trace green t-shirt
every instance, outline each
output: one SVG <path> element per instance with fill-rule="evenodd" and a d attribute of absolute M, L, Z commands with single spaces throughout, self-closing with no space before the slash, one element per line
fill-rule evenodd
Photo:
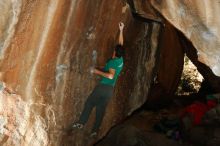
<path fill-rule="evenodd" d="M 118 58 L 110 59 L 106 64 L 104 68 L 104 71 L 107 72 L 108 72 L 110 68 L 115 69 L 115 74 L 113 79 L 105 78 L 107 77 L 102 77 L 101 82 L 102 84 L 106 84 L 109 85 L 114 86 L 121 71 L 123 67 L 123 57 Z"/>

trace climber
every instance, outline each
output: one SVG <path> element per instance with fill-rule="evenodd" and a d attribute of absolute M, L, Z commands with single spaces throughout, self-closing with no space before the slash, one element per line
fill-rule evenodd
<path fill-rule="evenodd" d="M 95 87 L 93 91 L 89 96 L 86 102 L 85 103 L 83 111 L 80 117 L 78 122 L 72 124 L 72 128 L 76 128 L 79 129 L 83 128 L 83 127 L 88 120 L 90 114 L 93 108 L 96 107 L 96 120 L 90 135 L 91 137 L 95 137 L 96 136 L 103 119 L 105 112 L 106 107 L 109 100 L 113 94 L 113 92 L 114 86 L 121 71 L 123 67 L 123 57 L 125 53 L 125 51 L 123 47 L 123 33 L 124 25 L 121 21 L 119 24 L 119 32 L 120 30 L 119 37 L 119 43 L 115 48 L 111 59 L 107 61 L 107 62 L 103 70 L 93 69 L 92 68 L 91 73 L 98 75 L 100 75 L 102 78 L 99 84 Z"/>

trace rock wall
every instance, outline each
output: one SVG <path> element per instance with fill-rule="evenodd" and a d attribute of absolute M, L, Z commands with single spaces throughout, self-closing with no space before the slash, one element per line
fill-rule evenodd
<path fill-rule="evenodd" d="M 1 123 L 0 128 L 0 144 L 6 146 L 19 145 L 24 146 L 28 145 L 39 146 L 49 145 L 53 146 L 66 145 L 89 145 L 96 141 L 86 140 L 86 135 L 84 131 L 79 132 L 67 136 L 63 128 L 67 126 L 74 121 L 78 120 L 84 104 L 87 97 L 99 80 L 89 72 L 91 66 L 99 66 L 104 65 L 105 61 L 111 56 L 114 46 L 117 42 L 118 28 L 118 22 L 122 21 L 126 24 L 125 31 L 125 45 L 127 52 L 125 59 L 125 67 L 120 77 L 115 90 L 115 94 L 108 107 L 106 115 L 97 140 L 103 136 L 110 128 L 143 104 L 146 100 L 149 88 L 154 75 L 153 72 L 157 56 L 158 37 L 160 26 L 156 24 L 148 24 L 147 22 L 137 21 L 132 17 L 127 4 L 123 1 L 114 0 L 110 1 L 104 0 L 95 0 L 91 1 L 85 0 L 2 0 L 0 3 L 1 14 L 0 25 L 0 63 L 1 81 L 5 82 L 7 87 L 13 90 L 14 94 L 1 92 L 0 97 L 1 102 L 0 107 L 0 117 Z M 88 130 L 94 120 L 95 115 L 93 112 L 88 123 Z"/>
<path fill-rule="evenodd" d="M 185 35 L 192 43 L 197 50 L 197 53 L 199 61 L 210 67 L 215 75 L 220 76 L 220 46 L 220 21 L 219 17 L 220 9 L 220 4 L 218 0 L 209 1 L 203 0 L 197 0 L 191 1 L 185 0 L 181 1 L 159 0 L 151 0 L 152 6 L 162 14 L 165 18 Z"/>
<path fill-rule="evenodd" d="M 179 82 L 182 73 L 183 67 L 184 57 L 184 53 L 185 53 L 181 43 L 179 40 L 179 36 L 177 32 L 175 27 L 163 18 L 157 15 L 158 12 L 154 9 L 149 1 L 145 1 L 137 0 L 133 1 L 129 0 L 128 1 L 131 6 L 131 9 L 135 16 L 143 18 L 148 18 L 148 21 L 152 21 L 161 25 L 161 30 L 159 44 L 159 59 L 157 63 L 158 64 L 156 69 L 155 70 L 156 77 L 154 79 L 154 83 L 150 91 L 151 95 L 148 95 L 148 102 L 150 105 L 152 100 L 158 100 L 158 98 L 166 98 L 175 92 Z"/>
<path fill-rule="evenodd" d="M 160 85 L 166 93 L 174 92 L 181 74 L 183 62 L 183 51 L 179 44 L 175 30 L 171 25 L 166 23 L 161 43 L 160 41 L 163 18 L 159 17 L 152 6 L 187 37 L 195 47 L 200 61 L 209 66 L 216 75 L 220 75 L 219 62 L 219 23 L 218 17 L 219 5 L 217 1 L 210 2 L 197 0 L 192 2 L 186 1 L 177 1 L 173 2 L 156 0 L 146 1 L 126 1 L 110 0 L 95 0 L 91 1 L 85 0 L 1 0 L 0 5 L 1 14 L 0 25 L 0 82 L 5 82 L 6 87 L 12 92 L 3 92 L 2 87 L 0 93 L 0 145 L 10 146 L 15 145 L 27 145 L 40 146 L 49 145 L 53 146 L 66 145 L 91 145 L 106 134 L 109 129 L 130 114 L 145 102 L 153 80 L 159 81 Z M 98 82 L 99 78 L 90 73 L 90 67 L 101 66 L 111 57 L 114 46 L 117 42 L 118 24 L 122 20 L 126 25 L 124 34 L 126 51 L 125 66 L 117 83 L 114 96 L 110 102 L 99 134 L 96 140 L 87 139 L 87 135 L 96 115 L 93 111 L 85 130 L 76 132 L 71 135 L 67 135 L 63 128 L 79 118 L 87 97 Z M 160 53 L 157 44 L 161 44 Z M 207 78 L 217 76 L 209 74 Z M 160 62 L 157 61 L 160 56 Z"/>
<path fill-rule="evenodd" d="M 197 53 L 197 51 L 191 42 L 185 38 L 183 34 L 179 32 L 178 35 L 181 43 L 184 49 L 184 51 L 189 58 L 196 67 L 205 80 L 204 84 L 206 81 L 208 85 L 208 87 L 213 88 L 209 91 L 206 89 L 205 89 L 207 93 L 212 92 L 210 93 L 214 92 L 218 93 L 220 90 L 220 77 L 215 75 L 212 71 L 209 66 L 205 65 L 205 64 L 200 62 Z M 203 90 L 202 88 L 201 90 Z"/>
<path fill-rule="evenodd" d="M 151 93 L 154 94 L 160 94 L 159 96 L 164 98 L 168 95 L 169 95 L 173 94 L 176 90 L 179 83 L 183 68 L 184 60 L 184 51 L 179 40 L 178 35 L 175 28 L 169 23 L 166 21 L 164 21 L 165 25 L 161 42 L 160 43 L 161 52 L 160 53 L 160 60 L 159 62 L 157 79 L 154 86 L 153 87 Z M 161 93 L 159 92 L 161 89 Z M 155 97 L 150 97 L 153 98 Z"/>

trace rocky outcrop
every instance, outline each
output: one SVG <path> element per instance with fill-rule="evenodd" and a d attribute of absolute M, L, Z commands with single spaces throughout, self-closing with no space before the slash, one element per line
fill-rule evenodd
<path fill-rule="evenodd" d="M 85 0 L 68 1 L 54 0 L 43 1 L 33 0 L 4 0 L 0 2 L 1 15 L 0 24 L 0 70 L 2 77 L 1 81 L 5 82 L 6 87 L 12 89 L 15 94 L 5 93 L 1 91 L 0 118 L 1 122 L 0 129 L 1 134 L 0 139 L 0 144 L 5 146 L 18 145 L 31 145 L 35 146 L 52 145 L 86 145 L 86 135 L 82 130 L 67 137 L 63 128 L 77 120 L 82 110 L 85 100 L 95 85 L 99 80 L 89 72 L 90 67 L 104 65 L 105 61 L 111 56 L 114 46 L 117 42 L 118 22 L 123 21 L 126 25 L 124 34 L 127 54 L 125 58 L 125 67 L 120 77 L 115 90 L 115 94 L 108 107 L 106 115 L 97 140 L 105 134 L 109 128 L 118 122 L 140 106 L 146 101 L 149 87 L 154 76 L 153 70 L 156 64 L 157 57 L 158 39 L 161 26 L 155 23 L 148 24 L 147 22 L 137 21 L 133 18 L 125 2 L 116 0 L 108 1 L 95 0 L 91 1 Z M 88 130 L 94 119 L 95 115 L 93 112 L 88 123 Z M 87 142 L 92 143 L 89 139 Z"/>
<path fill-rule="evenodd" d="M 159 0 L 151 0 L 152 6 L 158 11 L 172 24 L 178 29 L 190 40 L 197 50 L 197 54 L 200 62 L 201 62 L 209 66 L 215 75 L 220 76 L 220 65 L 219 67 L 220 60 L 219 55 L 220 57 L 220 40 L 219 42 L 220 30 L 219 28 L 220 24 L 220 20 L 218 19 L 218 15 L 220 11 L 220 5 L 218 0 L 210 1 L 203 0 L 187 1 L 181 1 Z"/>
<path fill-rule="evenodd" d="M 156 76 L 154 79 L 153 86 L 152 86 L 150 91 L 150 95 L 148 95 L 148 103 L 152 105 L 151 103 L 157 102 L 163 98 L 165 99 L 176 91 L 177 87 L 179 83 L 183 68 L 184 56 L 185 51 L 184 50 L 180 41 L 179 42 L 179 37 L 175 27 L 158 15 L 158 12 L 154 9 L 149 1 L 143 1 L 139 0 L 131 1 L 133 0 L 128 0 L 130 7 L 134 17 L 135 17 L 139 20 L 143 20 L 143 18 L 145 18 L 144 22 L 145 21 L 152 23 L 153 22 L 158 24 L 161 26 L 161 30 L 159 44 L 159 59 L 157 63 L 157 66 L 154 72 Z"/>
<path fill-rule="evenodd" d="M 1 91 L 0 98 L 1 102 L 0 107 L 0 117 L 1 123 L 0 128 L 0 144 L 8 146 L 15 145 L 31 145 L 35 146 L 44 145 L 89 145 L 93 143 L 91 140 L 85 140 L 86 136 L 86 132 L 82 131 L 66 136 L 62 129 L 78 119 L 83 107 L 85 100 L 99 79 L 90 74 L 90 67 L 100 66 L 104 65 L 105 61 L 111 56 L 114 46 L 117 42 L 118 26 L 118 21 L 122 21 L 126 24 L 125 33 L 125 45 L 127 53 L 125 59 L 125 67 L 120 77 L 115 90 L 115 94 L 108 107 L 106 115 L 99 134 L 97 140 L 103 136 L 110 128 L 131 113 L 145 102 L 153 79 L 158 73 L 158 81 L 165 91 L 169 93 L 174 92 L 177 85 L 182 67 L 183 56 L 182 51 L 177 43 L 174 28 L 168 25 L 164 33 L 161 62 L 158 63 L 159 54 L 158 49 L 158 45 L 160 42 L 162 26 L 162 18 L 158 17 L 157 13 L 148 2 L 138 1 L 128 1 L 129 5 L 123 1 L 113 0 L 109 1 L 95 0 L 91 1 L 85 0 L 66 1 L 56 0 L 41 1 L 37 0 L 2 0 L 0 3 L 1 14 L 0 25 L 0 66 L 1 82 L 5 82 L 6 88 L 13 92 L 7 93 Z M 183 2 L 179 5 L 165 1 L 152 1 L 151 3 L 169 22 L 184 33 L 187 38 L 193 42 L 193 44 L 198 51 L 200 60 L 209 66 L 217 76 L 219 73 L 219 57 L 218 20 L 209 19 L 203 15 L 217 14 L 219 4 L 212 2 L 200 3 L 196 1 L 192 3 Z M 87 128 L 89 129 L 94 120 L 95 113 L 93 112 L 88 123 Z M 213 5 L 215 9 L 207 8 L 207 13 L 201 13 L 205 5 L 209 6 Z M 179 8 L 179 13 L 172 13 L 171 10 Z M 195 6 L 195 12 L 188 11 Z M 166 39 L 172 34 L 172 39 Z M 170 67 L 172 61 L 174 68 Z M 157 64 L 161 64 L 158 70 Z M 174 61 L 171 58 L 176 57 Z M 176 20 L 177 17 L 182 19 Z M 189 28 L 187 24 L 191 24 Z"/>
<path fill-rule="evenodd" d="M 160 99 L 165 98 L 165 99 L 174 93 L 175 93 L 176 90 L 180 80 L 183 68 L 184 58 L 184 50 L 179 40 L 178 35 L 175 28 L 169 23 L 165 21 L 165 26 L 163 30 L 163 33 L 160 44 L 160 58 L 158 64 L 158 68 L 157 77 L 151 90 L 151 94 L 149 96 L 149 102 L 156 100 Z"/>
<path fill-rule="evenodd" d="M 181 46 L 183 47 L 184 51 L 189 58 L 192 62 L 197 68 L 197 69 L 203 77 L 205 80 L 205 82 L 204 83 L 208 85 L 205 85 L 212 89 L 209 91 L 207 90 L 209 89 L 205 89 L 207 93 L 211 93 L 220 91 L 220 77 L 215 75 L 212 71 L 209 66 L 205 65 L 205 64 L 200 62 L 198 57 L 196 48 L 195 48 L 191 42 L 184 37 L 182 33 L 179 32 L 178 34 L 180 42 L 181 42 Z M 204 90 L 202 86 L 200 90 Z"/>
<path fill-rule="evenodd" d="M 153 14 L 148 17 L 157 21 L 159 20 L 166 24 L 165 25 L 162 40 L 160 44 L 161 49 L 161 54 L 159 64 L 157 83 L 153 86 L 150 98 L 154 100 L 159 97 L 163 96 L 165 97 L 170 95 L 174 93 L 179 82 L 183 66 L 183 57 L 185 52 L 186 54 L 197 68 L 214 92 L 218 92 L 220 89 L 219 66 L 218 64 L 220 63 L 219 58 L 220 53 L 219 50 L 219 31 L 218 27 L 220 24 L 217 18 L 216 13 L 218 10 L 219 4 L 216 0 L 212 3 L 203 1 L 196 1 L 192 2 L 184 1 L 175 1 L 177 2 L 151 0 L 150 2 L 136 1 L 134 3 L 138 8 L 135 10 L 141 15 L 146 16 L 149 11 Z M 164 20 L 155 15 L 155 11 L 159 12 L 166 20 Z M 153 7 L 155 9 L 153 12 Z M 170 22 L 165 22 L 167 20 Z M 175 30 L 178 29 L 179 31 Z"/>

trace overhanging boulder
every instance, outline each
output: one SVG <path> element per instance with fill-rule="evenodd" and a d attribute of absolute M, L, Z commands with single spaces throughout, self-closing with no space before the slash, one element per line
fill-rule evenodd
<path fill-rule="evenodd" d="M 179 0 L 175 1 L 165 0 L 151 0 L 152 6 L 158 11 L 172 24 L 184 34 L 193 44 L 197 50 L 198 60 L 210 67 L 215 75 L 220 76 L 220 21 L 219 17 L 220 9 L 220 4 L 218 0 L 208 1 L 204 0 L 184 1 Z"/>

